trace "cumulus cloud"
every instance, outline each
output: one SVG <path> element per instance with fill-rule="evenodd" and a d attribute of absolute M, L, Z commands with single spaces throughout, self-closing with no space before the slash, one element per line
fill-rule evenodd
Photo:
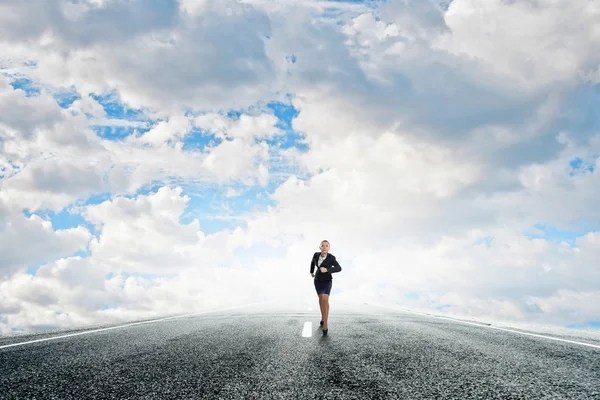
<path fill-rule="evenodd" d="M 63 87 L 76 86 L 82 94 L 103 92 L 108 88 L 117 88 L 123 101 L 134 107 L 148 107 L 162 109 L 186 107 L 192 103 L 197 108 L 247 107 L 254 104 L 257 98 L 267 100 L 275 89 L 270 83 L 274 68 L 265 50 L 270 30 L 268 15 L 252 7 L 235 1 L 210 1 L 192 6 L 191 2 L 180 3 L 173 0 L 154 0 L 149 3 L 145 1 L 111 1 L 96 5 L 89 2 L 73 5 L 66 1 L 52 2 L 40 8 L 43 16 L 39 21 L 26 22 L 27 7 L 19 2 L 11 2 L 5 5 L 6 13 L 4 29 L 12 34 L 4 36 L 12 46 L 21 46 L 25 41 L 39 53 L 32 76 L 54 86 Z"/>
<path fill-rule="evenodd" d="M 3 314 L 7 315 L 7 322 L 0 325 L 6 330 L 7 326 L 24 326 L 39 328 L 54 326 L 69 327 L 127 320 L 133 318 L 158 316 L 197 309 L 239 305 L 240 301 L 253 301 L 266 298 L 263 288 L 264 281 L 281 282 L 281 278 L 267 271 L 274 265 L 256 265 L 258 271 L 250 268 L 234 256 L 234 251 L 244 246 L 238 230 L 205 235 L 197 219 L 184 224 L 180 220 L 190 198 L 182 194 L 182 188 L 162 187 L 154 193 L 133 198 L 120 197 L 85 207 L 82 215 L 97 231 L 98 236 L 91 239 L 88 231 L 82 228 L 53 231 L 48 222 L 39 223 L 39 217 L 31 219 L 29 233 L 22 229 L 21 236 L 30 240 L 38 240 L 40 249 L 26 250 L 8 235 L 2 242 L 12 246 L 21 257 L 30 257 L 20 262 L 11 261 L 12 270 L 35 260 L 36 255 L 43 260 L 56 259 L 41 266 L 33 277 L 20 271 L 0 284 L 0 296 Z M 69 244 L 81 246 L 82 238 L 88 246 L 89 256 L 68 256 Z M 42 226 L 37 230 L 44 230 L 46 237 L 34 233 L 35 222 Z M 54 234 L 63 241 L 55 240 L 57 249 L 51 249 Z M 224 290 L 236 294 L 227 298 L 221 295 Z M 257 273 L 265 275 L 262 281 L 255 280 Z M 2 254 L 12 254 L 7 247 Z"/>
<path fill-rule="evenodd" d="M 5 104 L 6 112 L 0 122 L 0 164 L 4 178 L 1 184 L 0 199 L 33 210 L 47 208 L 57 211 L 78 199 L 85 200 L 93 195 L 109 192 L 124 192 L 133 193 L 156 179 L 175 179 L 179 176 L 207 184 L 240 180 L 250 185 L 256 182 L 266 186 L 269 179 L 269 171 L 265 165 L 271 156 L 265 143 L 252 140 L 269 138 L 278 133 L 273 114 L 242 115 L 237 123 L 229 122 L 228 133 L 239 140 L 226 140 L 201 152 L 190 152 L 183 149 L 185 139 L 189 137 L 194 126 L 199 127 L 199 120 L 176 114 L 159 119 L 147 132 L 129 136 L 122 141 L 115 141 L 97 136 L 92 129 L 102 119 L 106 119 L 106 111 L 94 100 L 88 97 L 77 100 L 67 109 L 61 109 L 49 93 L 43 92 L 36 96 L 27 96 L 24 91 L 10 86 L 7 77 L 2 77 L 3 86 L 0 92 L 0 108 Z M 212 131 L 219 138 L 216 126 L 204 126 Z"/>
<path fill-rule="evenodd" d="M 170 142 L 172 140 L 179 141 L 191 130 L 191 124 L 188 118 L 179 116 L 175 116 L 165 121 L 160 122 L 149 131 L 138 138 L 138 141 L 149 144 L 156 147 L 159 147 L 166 143 Z"/>
<path fill-rule="evenodd" d="M 464 55 L 476 60 L 496 75 L 499 79 L 503 78 L 515 85 L 528 89 L 542 86 L 578 82 L 581 76 L 593 72 L 600 61 L 597 50 L 600 46 L 600 35 L 595 27 L 600 21 L 600 12 L 593 3 L 566 1 L 507 2 L 499 0 L 491 1 L 484 8 L 475 0 L 459 0 L 452 2 L 444 16 L 449 32 L 436 39 L 435 46 L 459 55 Z M 574 28 L 571 21 L 580 21 Z"/>
<path fill-rule="evenodd" d="M 283 46 L 298 59 L 290 68 L 290 81 L 301 89 L 296 91 L 298 102 L 305 100 L 306 107 L 321 108 L 322 120 L 327 121 L 330 114 L 343 112 L 346 116 L 338 132 L 351 132 L 369 125 L 378 127 L 374 132 L 380 132 L 392 126 L 400 126 L 420 137 L 430 137 L 433 141 L 449 143 L 458 150 L 472 147 L 474 157 L 483 153 L 482 158 L 490 158 L 504 167 L 525 164 L 532 158 L 538 161 L 548 160 L 561 150 L 554 139 L 557 127 L 552 124 L 565 106 L 565 98 L 581 80 L 584 62 L 565 79 L 553 78 L 553 84 L 542 84 L 525 87 L 519 83 L 521 78 L 501 76 L 485 63 L 476 61 L 477 53 L 472 57 L 455 51 L 447 42 L 456 36 L 457 44 L 478 43 L 484 33 L 466 37 L 466 24 L 450 22 L 460 10 L 469 23 L 478 23 L 481 29 L 487 26 L 485 16 L 492 20 L 521 6 L 500 2 L 484 7 L 472 2 L 452 2 L 447 10 L 433 2 L 410 1 L 399 3 L 392 2 L 352 18 L 339 31 L 334 24 L 313 24 L 301 39 L 292 41 L 302 23 L 276 26 L 277 38 L 293 43 Z M 525 16 L 515 15 L 512 19 L 533 37 L 540 38 L 550 29 L 558 36 L 567 26 L 557 19 L 548 25 L 522 23 L 520 18 L 531 16 L 540 22 L 544 17 L 532 11 Z M 582 8 L 565 2 L 553 6 L 549 5 L 542 7 L 555 15 L 564 6 L 575 12 Z M 574 38 L 582 49 L 595 48 L 596 44 L 587 42 L 583 35 Z M 499 40 L 508 45 L 513 41 L 488 34 L 486 40 Z M 555 64 L 530 60 L 541 68 Z M 498 24 L 498 36 L 509 26 Z M 495 53 L 504 63 L 510 58 L 502 58 L 502 53 Z M 580 18 L 593 18 L 594 13 L 588 13 Z M 491 55 L 487 62 L 498 65 Z M 485 45 L 485 49 L 497 49 L 497 46 Z M 319 132 L 329 132 L 329 128 L 320 128 Z M 323 72 L 313 76 L 312 70 Z M 567 49 L 557 40 L 556 45 Z M 524 59 L 516 54 L 513 59 Z"/>
<path fill-rule="evenodd" d="M 199 234 L 199 224 L 197 220 L 183 226 L 178 222 L 189 198 L 179 196 L 181 189 L 174 191 L 162 187 L 155 195 L 139 197 L 135 200 L 121 197 L 92 206 L 88 206 L 84 212 L 85 218 L 99 228 L 99 237 L 92 240 L 89 247 L 95 259 L 102 260 L 126 271 L 135 272 L 167 272 L 190 263 L 196 247 L 200 245 L 202 238 Z"/>
<path fill-rule="evenodd" d="M 54 229 L 50 221 L 44 219 L 37 215 L 26 216 L 18 209 L 0 201 L 0 249 L 2 256 L 0 263 L 0 277 L 5 279 L 16 271 L 23 270 L 29 266 L 42 263 L 61 257 L 68 256 L 77 251 L 85 250 L 91 237 L 90 232 L 82 226 L 66 229 Z"/>
<path fill-rule="evenodd" d="M 23 135 L 23 139 L 31 139 L 35 132 L 35 128 L 50 128 L 63 119 L 61 111 L 54 100 L 49 96 L 43 96 L 28 98 L 23 90 L 13 90 L 9 83 L 9 79 L 4 76 L 0 76 L 0 113 L 2 113 L 2 119 L 0 123 L 7 129 L 18 132 Z"/>
<path fill-rule="evenodd" d="M 74 3 L 67 1 L 34 1 L 26 4 L 17 0 L 8 0 L 2 4 L 2 36 L 13 41 L 20 41 L 36 39 L 48 34 L 74 47 L 89 45 L 95 43 L 117 43 L 144 33 L 174 26 L 178 22 L 179 11 L 177 1 L 167 0 L 155 0 L 143 1 L 137 0 L 124 2 L 118 1 L 97 1 L 93 0 Z M 41 11 L 32 16 L 29 7 L 34 7 Z"/>
<path fill-rule="evenodd" d="M 221 114 L 209 114 L 201 115 L 195 118 L 194 125 L 199 128 L 212 132 L 219 138 L 242 138 L 246 139 L 255 138 L 271 138 L 280 133 L 280 129 L 276 127 L 278 122 L 278 118 L 271 114 L 264 113 L 257 116 L 246 114 L 241 115 L 236 121 Z"/>
<path fill-rule="evenodd" d="M 0 5 L 0 31 L 6 50 L 0 61 L 0 199 L 6 258 L 0 288 L 0 331 L 9 333 L 12 327 L 70 326 L 161 315 L 272 298 L 295 302 L 312 301 L 308 259 L 322 238 L 329 239 L 344 271 L 335 276 L 334 296 L 341 301 L 361 298 L 454 315 L 524 323 L 583 324 L 600 318 L 594 305 L 598 298 L 598 211 L 600 138 L 594 109 L 600 37 L 594 29 L 599 11 L 586 1 L 478 2 L 470 0 L 385 2 L 374 4 L 290 0 L 118 2 L 120 1 L 39 2 L 40 14 L 27 17 L 22 2 L 10 1 Z M 71 210 L 84 220 L 67 229 L 54 228 L 43 213 Z M 135 119 L 114 114 L 102 99 L 109 94 L 114 102 L 139 110 Z M 265 110 L 265 103 L 286 98 L 293 107 L 293 118 Z M 97 126 L 136 128 L 121 138 L 102 137 Z M 26 77 L 40 90 L 35 95 L 12 87 L 13 79 Z M 56 98 L 63 90 L 78 94 L 68 106 L 60 105 Z M 543 226 L 571 232 L 569 239 L 552 237 Z M 582 21 L 573 30 L 569 21 Z"/>

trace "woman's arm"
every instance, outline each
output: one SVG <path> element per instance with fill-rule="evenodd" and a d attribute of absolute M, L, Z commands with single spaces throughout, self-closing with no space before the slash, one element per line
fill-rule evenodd
<path fill-rule="evenodd" d="M 332 265 L 334 265 L 327 270 L 331 273 L 340 272 L 342 269 L 336 258 L 333 256 Z"/>

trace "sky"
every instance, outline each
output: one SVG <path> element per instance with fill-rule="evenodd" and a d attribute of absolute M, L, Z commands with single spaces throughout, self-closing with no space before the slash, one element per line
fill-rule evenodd
<path fill-rule="evenodd" d="M 0 1 L 0 232 L 0 334 L 103 324 L 268 301 L 284 304 L 317 304 L 309 269 L 311 256 L 325 238 L 343 269 L 335 275 L 330 303 L 352 301 L 374 302 L 449 316 L 507 323 L 573 328 L 600 328 L 600 177 L 600 7 L 588 0 L 487 1 L 467 0 L 339 1 L 307 0 L 30 0 Z"/>

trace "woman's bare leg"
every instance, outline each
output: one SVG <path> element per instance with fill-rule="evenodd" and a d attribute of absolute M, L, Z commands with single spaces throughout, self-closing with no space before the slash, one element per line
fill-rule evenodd
<path fill-rule="evenodd" d="M 329 295 L 325 294 L 323 296 L 322 294 L 323 302 L 323 312 L 322 310 L 324 324 L 323 325 L 323 329 L 326 330 L 328 329 L 328 324 L 329 304 Z"/>
<path fill-rule="evenodd" d="M 321 312 L 321 320 L 324 320 L 325 310 L 324 311 L 325 305 L 324 299 L 323 296 L 325 295 L 319 294 L 318 294 L 320 310 Z"/>

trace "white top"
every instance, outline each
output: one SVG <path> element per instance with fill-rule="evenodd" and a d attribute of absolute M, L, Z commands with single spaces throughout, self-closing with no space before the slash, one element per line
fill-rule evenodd
<path fill-rule="evenodd" d="M 328 255 L 323 256 L 322 252 L 319 256 L 317 266 L 319 269 L 326 256 Z"/>

